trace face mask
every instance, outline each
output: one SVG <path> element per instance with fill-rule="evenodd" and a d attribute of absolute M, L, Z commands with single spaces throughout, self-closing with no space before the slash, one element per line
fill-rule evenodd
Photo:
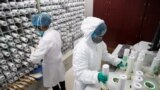
<path fill-rule="evenodd" d="M 92 38 L 93 42 L 98 44 L 99 43 L 103 41 L 103 40 L 102 36 L 97 36 L 93 34 L 92 33 Z"/>
<path fill-rule="evenodd" d="M 44 31 L 38 31 L 37 34 L 42 37 L 44 35 Z"/>
<path fill-rule="evenodd" d="M 41 31 L 38 27 L 36 31 L 37 35 L 38 35 L 42 37 L 44 35 L 44 31 Z"/>
<path fill-rule="evenodd" d="M 107 30 L 106 27 L 105 23 L 103 23 L 99 25 L 96 29 L 91 36 L 94 43 L 99 43 L 103 41 L 103 37 L 105 34 Z"/>

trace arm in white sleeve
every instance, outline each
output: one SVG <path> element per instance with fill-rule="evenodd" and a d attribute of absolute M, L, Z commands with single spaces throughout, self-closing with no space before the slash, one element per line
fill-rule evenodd
<path fill-rule="evenodd" d="M 116 66 L 122 61 L 120 59 L 114 56 L 109 53 L 108 52 L 107 48 L 104 42 L 103 47 L 103 51 L 102 55 L 103 53 L 102 58 L 105 62 L 106 61 L 115 66 Z"/>
<path fill-rule="evenodd" d="M 76 49 L 78 50 L 74 50 L 73 57 L 73 67 L 75 78 L 80 81 L 84 83 L 85 84 L 94 84 L 98 83 L 98 77 L 97 79 L 98 75 L 98 71 L 89 70 L 88 66 L 89 62 L 88 63 L 89 58 L 87 52 L 88 51 L 83 48 L 84 49 L 80 48 Z"/>
<path fill-rule="evenodd" d="M 31 54 L 30 58 L 31 62 L 36 64 L 40 63 L 41 60 L 45 58 L 44 57 L 49 49 L 50 48 L 49 44 L 50 46 L 50 42 L 46 40 L 41 40 L 39 43 L 39 44 L 35 51 Z"/>

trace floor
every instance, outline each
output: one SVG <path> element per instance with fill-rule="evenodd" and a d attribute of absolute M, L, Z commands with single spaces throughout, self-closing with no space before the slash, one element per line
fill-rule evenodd
<path fill-rule="evenodd" d="M 73 69 L 71 67 L 66 73 L 65 77 L 66 83 L 66 87 L 67 89 L 65 90 L 73 90 L 73 82 L 74 82 Z"/>

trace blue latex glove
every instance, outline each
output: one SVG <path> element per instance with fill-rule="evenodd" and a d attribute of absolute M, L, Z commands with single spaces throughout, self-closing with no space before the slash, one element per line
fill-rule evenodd
<path fill-rule="evenodd" d="M 98 78 L 99 82 L 101 82 L 105 84 L 108 80 L 108 76 L 103 74 L 104 73 L 100 72 L 98 74 Z"/>

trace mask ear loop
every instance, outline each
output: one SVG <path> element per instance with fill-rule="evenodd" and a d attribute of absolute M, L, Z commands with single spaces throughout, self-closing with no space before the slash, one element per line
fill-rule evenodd
<path fill-rule="evenodd" d="M 40 23 L 41 26 L 41 23 L 42 15 L 41 15 L 38 17 L 37 24 Z M 38 26 L 37 27 L 38 29 Z"/>
<path fill-rule="evenodd" d="M 43 14 L 41 14 L 40 21 L 40 25 L 42 25 L 42 18 Z M 42 29 L 42 26 L 41 27 Z"/>

